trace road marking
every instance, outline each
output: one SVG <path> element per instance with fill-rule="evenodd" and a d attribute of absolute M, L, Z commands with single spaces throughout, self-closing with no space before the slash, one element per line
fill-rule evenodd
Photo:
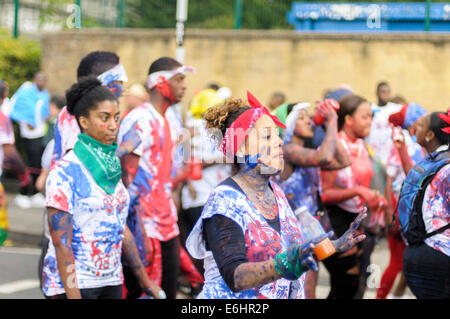
<path fill-rule="evenodd" d="M 41 249 L 26 248 L 10 247 L 0 247 L 0 253 L 20 254 L 28 255 L 32 255 L 39 256 L 41 253 Z"/>
<path fill-rule="evenodd" d="M 39 280 L 29 279 L 24 279 L 26 280 L 21 280 L 13 282 L 0 285 L 0 294 L 10 294 L 25 290 L 34 289 L 32 288 L 37 288 L 41 285 L 40 284 Z"/>

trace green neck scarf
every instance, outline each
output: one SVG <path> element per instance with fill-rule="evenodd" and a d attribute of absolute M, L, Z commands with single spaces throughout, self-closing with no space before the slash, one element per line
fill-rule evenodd
<path fill-rule="evenodd" d="M 121 167 L 119 158 L 115 154 L 117 147 L 117 142 L 110 145 L 103 144 L 83 133 L 78 135 L 78 140 L 74 147 L 74 152 L 80 160 L 83 163 L 93 176 L 97 184 L 108 194 L 113 194 L 117 185 L 121 178 Z"/>

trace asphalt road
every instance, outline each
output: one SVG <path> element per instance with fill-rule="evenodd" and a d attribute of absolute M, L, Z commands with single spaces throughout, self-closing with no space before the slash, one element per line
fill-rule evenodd
<path fill-rule="evenodd" d="M 37 272 L 40 253 L 40 249 L 35 248 L 13 247 L 0 247 L 0 299 L 40 299 L 44 298 L 39 288 L 38 271 Z M 387 265 L 388 260 L 386 259 L 387 249 L 385 241 L 381 241 L 375 250 L 372 256 L 372 267 L 374 270 L 369 280 L 369 285 L 373 287 L 367 288 L 364 299 L 374 299 L 375 295 L 376 287 L 382 272 Z M 318 286 L 316 290 L 317 298 L 320 299 L 326 298 L 329 291 L 328 281 L 329 279 L 328 273 L 325 268 L 321 265 L 319 273 L 319 279 Z M 415 298 L 408 289 L 405 297 L 410 298 Z M 178 298 L 185 298 L 181 293 Z"/>
<path fill-rule="evenodd" d="M 38 272 L 38 264 L 40 253 L 40 249 L 32 248 L 2 247 L 0 249 L 0 299 L 43 299 L 44 297 L 39 287 Z"/>

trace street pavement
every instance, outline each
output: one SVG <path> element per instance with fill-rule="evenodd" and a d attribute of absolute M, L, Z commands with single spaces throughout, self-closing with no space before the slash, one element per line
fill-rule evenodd
<path fill-rule="evenodd" d="M 0 247 L 0 299 L 41 299 L 43 296 L 40 290 L 37 270 L 40 253 L 41 240 L 44 227 L 44 208 L 39 208 L 21 209 L 14 204 L 15 194 L 7 193 L 8 210 L 10 233 L 6 247 Z M 379 241 L 371 257 L 371 274 L 368 280 L 368 287 L 363 299 L 374 299 L 376 290 L 382 274 L 389 261 L 389 251 L 387 246 L 387 242 L 384 238 Z M 320 263 L 319 278 L 316 294 L 319 300 L 327 297 L 329 290 L 329 276 L 327 271 L 324 266 Z M 415 298 L 408 288 L 405 297 L 409 299 Z M 186 298 L 180 292 L 178 298 Z"/>

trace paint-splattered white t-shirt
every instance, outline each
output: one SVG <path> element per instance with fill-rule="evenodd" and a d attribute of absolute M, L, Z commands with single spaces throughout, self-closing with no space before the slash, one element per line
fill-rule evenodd
<path fill-rule="evenodd" d="M 119 285 L 123 284 L 123 277 L 121 259 L 121 251 L 129 203 L 129 195 L 121 180 L 117 185 L 114 194 L 108 195 L 97 185 L 92 175 L 80 161 L 73 151 L 69 151 L 50 172 L 46 184 L 46 207 L 52 207 L 73 215 L 73 227 L 72 248 L 75 259 L 77 283 L 79 289 Z M 66 293 L 60 278 L 57 265 L 54 245 L 50 239 L 49 247 L 44 260 L 43 275 L 43 290 L 45 295 L 50 296 Z"/>

